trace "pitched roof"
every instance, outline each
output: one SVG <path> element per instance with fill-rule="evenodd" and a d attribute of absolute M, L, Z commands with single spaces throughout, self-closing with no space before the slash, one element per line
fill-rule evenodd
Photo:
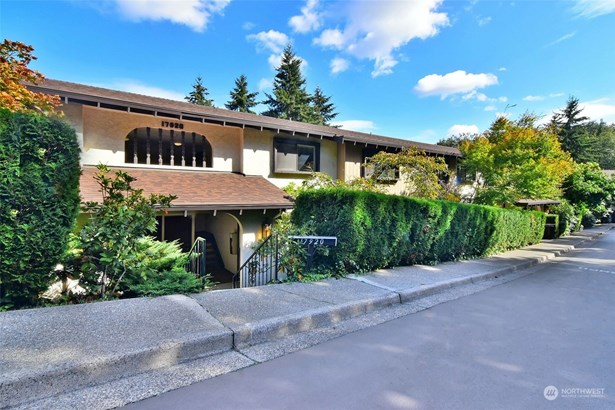
<path fill-rule="evenodd" d="M 112 171 L 121 170 L 136 178 L 133 187 L 144 190 L 144 194 L 148 195 L 152 193 L 159 194 L 176 195 L 177 199 L 173 200 L 171 209 L 180 210 L 231 210 L 254 209 L 288 209 L 293 207 L 293 203 L 288 199 L 286 193 L 261 176 L 247 176 L 240 174 L 224 172 L 181 170 L 165 170 L 125 167 L 111 167 Z M 97 202 L 101 200 L 100 188 L 94 178 L 97 170 L 95 166 L 84 166 L 80 180 L 80 189 L 83 202 Z"/>
<path fill-rule="evenodd" d="M 155 97 L 51 79 L 47 79 L 43 84 L 28 86 L 35 91 L 59 95 L 67 101 L 71 101 L 79 103 L 94 103 L 104 108 L 120 109 L 126 111 L 149 111 L 153 113 L 174 117 L 183 120 L 192 120 L 218 123 L 224 125 L 270 129 L 281 132 L 305 134 L 311 136 L 318 136 L 335 139 L 342 142 L 354 142 L 394 148 L 415 147 L 432 154 L 456 156 L 461 156 L 459 150 L 455 148 L 360 132 L 328 126 L 317 125 L 268 117 L 255 114 L 244 113 L 218 108 L 201 106 L 184 102 Z"/>

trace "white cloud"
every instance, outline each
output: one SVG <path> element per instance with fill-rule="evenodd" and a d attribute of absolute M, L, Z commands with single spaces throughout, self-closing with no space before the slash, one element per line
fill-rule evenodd
<path fill-rule="evenodd" d="M 488 16 L 483 18 L 478 18 L 477 21 L 479 26 L 483 26 L 491 22 L 492 21 L 492 17 Z"/>
<path fill-rule="evenodd" d="M 180 101 L 184 101 L 185 94 L 153 86 L 147 85 L 131 79 L 122 79 L 124 80 L 119 80 L 107 85 L 101 85 L 101 87 L 114 89 L 133 93 L 156 97 Z"/>
<path fill-rule="evenodd" d="M 508 101 L 508 97 L 504 96 L 501 96 L 500 98 L 499 96 L 497 100 L 500 102 L 506 102 Z"/>
<path fill-rule="evenodd" d="M 177 24 L 185 25 L 197 32 L 203 32 L 206 28 L 212 15 L 217 14 L 221 14 L 226 6 L 230 3 L 230 0 L 184 0 L 180 1 L 160 0 L 115 0 L 119 12 L 125 17 L 134 21 L 142 21 L 147 20 L 158 21 L 167 20 Z"/>
<path fill-rule="evenodd" d="M 344 34 L 340 30 L 336 29 L 327 29 L 322 32 L 320 36 L 314 39 L 314 43 L 321 46 L 333 48 L 338 49 L 342 49 L 345 43 Z"/>
<path fill-rule="evenodd" d="M 559 92 L 561 93 L 553 93 L 549 94 L 550 99 L 551 98 L 555 98 L 564 96 L 566 94 Z"/>
<path fill-rule="evenodd" d="M 591 119 L 596 121 L 603 120 L 608 123 L 612 123 L 615 122 L 615 103 L 611 103 L 608 98 L 603 98 L 601 99 L 579 103 L 579 107 L 583 109 L 582 114 L 583 115 L 587 116 Z"/>
<path fill-rule="evenodd" d="M 536 95 L 529 95 L 522 98 L 523 101 L 530 101 L 528 102 L 541 101 L 545 99 L 545 97 L 544 96 Z"/>
<path fill-rule="evenodd" d="M 246 37 L 249 41 L 253 41 L 256 42 L 258 50 L 264 50 L 279 54 L 283 51 L 284 47 L 290 42 L 289 37 L 284 33 L 273 30 L 267 31 L 262 31 L 256 34 L 251 34 Z"/>
<path fill-rule="evenodd" d="M 566 34 L 553 41 L 549 43 L 544 46 L 545 48 L 550 47 L 557 44 L 567 40 L 575 36 L 576 35 L 576 31 L 574 31 Z"/>
<path fill-rule="evenodd" d="M 588 18 L 592 18 L 611 13 L 615 11 L 615 0 L 576 0 L 575 4 L 572 8 L 572 11 L 579 16 Z"/>
<path fill-rule="evenodd" d="M 449 137 L 464 134 L 478 134 L 479 130 L 478 126 L 474 125 L 465 125 L 457 124 L 450 127 L 447 132 L 447 136 Z"/>
<path fill-rule="evenodd" d="M 321 25 L 321 19 L 320 15 L 316 10 L 318 7 L 318 0 L 307 0 L 306 5 L 301 8 L 301 15 L 294 16 L 289 20 L 289 24 L 295 32 L 302 33 L 306 33 L 315 30 L 319 29 Z"/>
<path fill-rule="evenodd" d="M 497 69 L 499 70 L 497 71 L 503 72 L 507 71 L 507 68 L 505 67 L 501 67 Z"/>
<path fill-rule="evenodd" d="M 489 105 L 484 108 L 484 111 L 490 112 L 491 111 L 496 111 L 497 109 L 497 107 L 493 105 Z"/>
<path fill-rule="evenodd" d="M 314 40 L 315 44 L 342 50 L 359 59 L 367 59 L 374 62 L 372 77 L 389 74 L 397 63 L 397 58 L 393 55 L 396 50 L 415 39 L 425 39 L 437 35 L 440 28 L 449 25 L 448 14 L 436 11 L 444 0 L 425 0 L 421 1 L 367 1 L 345 2 L 341 12 L 346 21 L 344 28 L 326 29 Z"/>
<path fill-rule="evenodd" d="M 335 58 L 331 60 L 330 65 L 330 69 L 332 74 L 335 74 L 346 71 L 349 68 L 350 64 L 348 60 L 343 58 Z"/>
<path fill-rule="evenodd" d="M 343 121 L 337 121 L 331 124 L 334 126 L 338 126 L 346 130 L 350 130 L 364 132 L 370 132 L 376 129 L 374 122 L 369 120 L 347 120 Z"/>
<path fill-rule="evenodd" d="M 267 90 L 272 88 L 273 87 L 273 83 L 272 80 L 264 78 L 260 80 L 258 84 L 258 90 L 261 91 Z"/>
<path fill-rule="evenodd" d="M 276 69 L 281 65 L 282 54 L 271 54 L 268 58 L 268 62 L 271 68 Z"/>
<path fill-rule="evenodd" d="M 243 23 L 242 28 L 244 30 L 249 31 L 253 29 L 256 25 L 256 24 L 250 21 L 247 21 Z"/>
<path fill-rule="evenodd" d="M 467 73 L 463 70 L 459 70 L 454 72 L 443 75 L 433 74 L 425 76 L 418 81 L 414 89 L 418 94 L 425 96 L 439 95 L 443 100 L 450 95 L 462 93 L 466 94 L 476 92 L 476 90 L 492 85 L 498 84 L 498 78 L 494 74 L 488 73 L 481 73 L 477 74 Z"/>

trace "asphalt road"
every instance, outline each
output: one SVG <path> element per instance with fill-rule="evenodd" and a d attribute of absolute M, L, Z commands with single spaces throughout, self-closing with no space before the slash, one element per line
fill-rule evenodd
<path fill-rule="evenodd" d="M 520 279 L 383 324 L 356 332 L 292 354 L 129 405 L 128 409 L 468 409 L 615 409 L 615 234 L 610 233 L 580 249 L 532 269 L 531 274 Z"/>

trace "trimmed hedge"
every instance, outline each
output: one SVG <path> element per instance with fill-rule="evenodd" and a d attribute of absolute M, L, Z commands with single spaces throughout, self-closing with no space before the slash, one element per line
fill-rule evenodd
<path fill-rule="evenodd" d="M 79 208 L 79 148 L 75 131 L 71 126 L 59 119 L 34 113 L 12 113 L 4 109 L 0 110 L 0 310 L 36 305 L 40 291 L 44 291 L 54 278 L 51 271 L 64 255 L 69 234 L 73 227 Z"/>
<path fill-rule="evenodd" d="M 531 212 L 434 200 L 429 200 L 336 188 L 315 190 L 302 193 L 297 197 L 292 216 L 293 222 L 299 226 L 311 226 L 317 235 L 338 236 L 338 246 L 330 249 L 328 254 L 316 255 L 315 266 L 317 270 L 334 270 L 338 273 L 353 272 L 364 272 L 383 267 L 413 264 L 433 264 L 444 261 L 474 258 L 536 243 L 542 239 L 545 223 L 545 214 L 541 212 Z"/>

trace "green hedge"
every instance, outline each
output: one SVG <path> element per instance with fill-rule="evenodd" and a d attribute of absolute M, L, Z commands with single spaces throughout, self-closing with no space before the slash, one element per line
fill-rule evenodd
<path fill-rule="evenodd" d="M 542 239 L 545 223 L 545 213 L 513 210 L 443 201 L 429 200 L 336 188 L 312 190 L 298 195 L 292 215 L 293 222 L 299 226 L 309 225 L 317 235 L 338 236 L 338 246 L 330 249 L 327 255 L 316 255 L 315 262 L 317 268 L 349 272 L 363 272 L 384 267 L 421 263 L 430 264 L 445 261 L 474 258 L 536 243 Z"/>
<path fill-rule="evenodd" d="M 71 126 L 59 119 L 31 113 L 13 113 L 0 108 L 0 310 L 33 305 L 37 303 L 38 294 L 46 289 L 52 278 L 51 271 L 65 253 L 69 233 L 74 224 L 79 208 L 79 148 L 75 131 Z"/>

